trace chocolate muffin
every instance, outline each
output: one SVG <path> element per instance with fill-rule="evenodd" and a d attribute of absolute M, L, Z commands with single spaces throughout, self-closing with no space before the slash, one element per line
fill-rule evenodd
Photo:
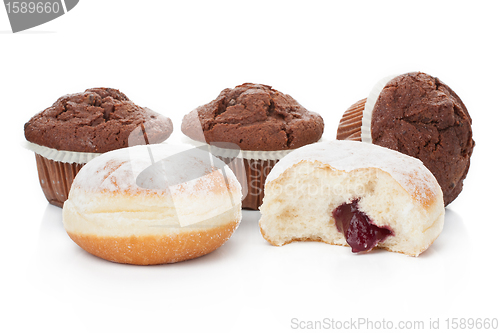
<path fill-rule="evenodd" d="M 182 132 L 193 140 L 209 143 L 228 142 L 237 145 L 242 151 L 245 170 L 239 170 L 235 167 L 231 167 L 242 182 L 246 181 L 248 188 L 248 194 L 243 201 L 243 208 L 257 209 L 262 202 L 265 179 L 275 163 L 289 151 L 317 141 L 322 137 L 324 126 L 323 120 L 319 114 L 307 110 L 289 95 L 281 93 L 270 86 L 261 84 L 246 83 L 231 89 L 224 89 L 216 99 L 195 109 L 184 117 L 181 128 Z"/>
<path fill-rule="evenodd" d="M 78 152 L 101 153 L 129 146 L 129 135 L 136 129 L 148 122 L 147 139 L 148 143 L 158 143 L 167 139 L 173 131 L 173 126 L 171 120 L 148 109 L 135 105 L 126 95 L 115 89 L 107 88 L 93 88 L 81 93 L 72 94 L 61 97 L 50 107 L 31 118 L 24 126 L 25 136 L 28 141 L 43 146 L 59 150 Z"/>
<path fill-rule="evenodd" d="M 224 89 L 215 100 L 199 107 L 184 117 L 181 128 L 183 133 L 195 140 L 209 143 L 214 142 L 229 142 L 237 144 L 242 150 L 267 151 L 293 149 L 318 141 L 322 135 L 324 126 L 322 118 L 316 113 L 308 111 L 290 96 L 282 93 L 266 85 L 246 83 L 231 89 Z M 204 132 L 198 131 L 200 122 Z"/>
<path fill-rule="evenodd" d="M 151 110 L 135 105 L 126 95 L 115 89 L 107 88 L 93 88 L 81 93 L 66 95 L 58 99 L 53 105 L 32 117 L 24 126 L 25 137 L 29 143 L 28 147 L 35 152 L 40 182 L 45 195 L 49 202 L 60 207 L 67 198 L 71 184 L 76 174 L 86 162 L 101 153 L 138 144 L 153 143 L 159 143 L 167 139 L 173 131 L 173 126 L 170 119 Z"/>
<path fill-rule="evenodd" d="M 435 176 L 443 191 L 445 205 L 450 204 L 460 193 L 469 168 L 471 155 L 475 144 L 472 138 L 472 120 L 464 104 L 455 92 L 440 80 L 427 74 L 419 72 L 414 72 L 401 75 L 394 78 L 387 83 L 381 91 L 371 113 L 371 123 L 370 134 L 372 143 L 392 149 L 420 159 L 424 164 Z M 361 141 L 361 126 L 362 118 L 368 116 L 363 113 L 365 100 L 354 104 L 345 114 L 339 125 L 337 139 L 350 139 Z"/>

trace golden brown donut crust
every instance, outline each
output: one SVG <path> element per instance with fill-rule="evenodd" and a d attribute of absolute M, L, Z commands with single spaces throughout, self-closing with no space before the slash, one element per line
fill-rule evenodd
<path fill-rule="evenodd" d="M 173 263 L 196 258 L 212 252 L 223 244 L 228 240 L 239 224 L 239 220 L 234 220 L 225 225 L 204 229 L 186 228 L 186 230 L 172 235 L 131 236 L 127 237 L 109 237 L 68 232 L 69 237 L 82 248 L 88 252 L 101 258 L 114 262 L 138 265 L 153 265 L 167 263 Z"/>

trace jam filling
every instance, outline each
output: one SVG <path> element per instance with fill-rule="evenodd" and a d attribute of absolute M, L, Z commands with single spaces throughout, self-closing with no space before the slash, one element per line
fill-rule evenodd
<path fill-rule="evenodd" d="M 358 209 L 358 198 L 350 203 L 345 203 L 336 208 L 333 212 L 333 216 L 335 220 L 338 231 L 343 233 L 347 242 L 351 247 L 353 253 L 362 252 L 367 252 L 374 248 L 379 242 L 382 242 L 389 236 L 395 235 L 389 227 L 379 227 L 373 224 L 369 217 Z"/>

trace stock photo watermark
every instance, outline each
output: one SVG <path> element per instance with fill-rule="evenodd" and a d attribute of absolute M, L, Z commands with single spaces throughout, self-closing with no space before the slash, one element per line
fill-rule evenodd
<path fill-rule="evenodd" d="M 79 0 L 46 0 L 24 1 L 18 1 L 4 0 L 4 4 L 11 27 L 13 33 L 23 31 L 43 24 L 53 20 L 65 14 L 74 8 L 78 4 Z"/>
<path fill-rule="evenodd" d="M 432 330 L 497 330 L 499 326 L 498 318 L 431 318 L 424 320 L 390 320 L 385 318 L 375 319 L 364 317 L 351 318 L 342 320 L 331 318 L 325 318 L 314 320 L 306 320 L 294 317 L 290 319 L 290 328 L 294 330 L 335 330 L 346 331 L 350 330 L 354 331 L 359 330 L 423 330 L 427 331 Z"/>

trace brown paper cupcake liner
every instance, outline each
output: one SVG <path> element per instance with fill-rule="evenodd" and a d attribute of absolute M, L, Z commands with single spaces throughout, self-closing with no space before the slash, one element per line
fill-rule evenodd
<path fill-rule="evenodd" d="M 242 185 L 242 187 L 247 187 L 247 194 L 242 201 L 242 208 L 254 210 L 258 210 L 263 201 L 264 193 L 264 187 L 267 176 L 278 160 L 269 160 L 251 159 L 237 158 L 236 161 L 223 157 L 217 156 L 228 165 Z"/>
<path fill-rule="evenodd" d="M 364 108 L 365 108 L 366 98 L 357 102 L 348 108 L 344 113 L 340 121 L 337 132 L 337 140 L 344 140 L 361 141 L 361 130 L 363 114 Z"/>
<path fill-rule="evenodd" d="M 76 175 L 85 164 L 60 162 L 48 159 L 36 153 L 35 155 L 40 184 L 44 194 L 49 203 L 59 207 L 62 207 L 65 201 L 67 200 L 72 183 Z"/>
<path fill-rule="evenodd" d="M 35 153 L 36 161 L 40 184 L 43 192 L 49 203 L 59 207 L 62 207 L 68 196 L 74 178 L 81 168 L 88 162 L 101 154 L 99 153 L 86 153 L 66 151 L 62 151 L 38 145 L 27 141 L 22 142 L 23 147 Z"/>

